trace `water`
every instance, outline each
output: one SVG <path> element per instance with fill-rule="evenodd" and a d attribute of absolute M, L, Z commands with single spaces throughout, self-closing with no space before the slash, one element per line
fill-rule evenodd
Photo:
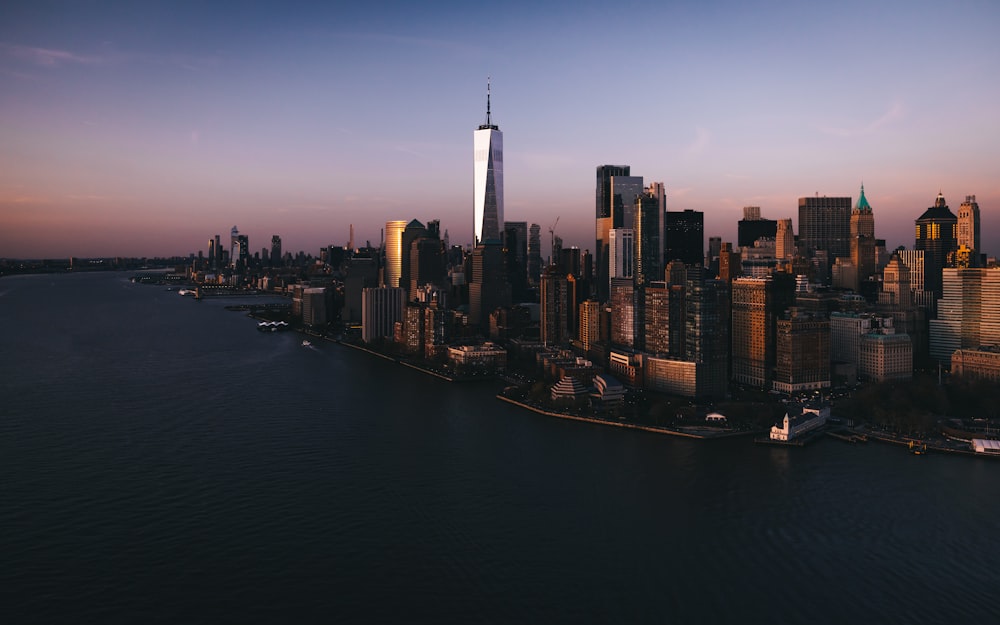
<path fill-rule="evenodd" d="M 195 301 L 157 287 L 130 284 L 125 273 L 11 277 L 0 280 L 0 601 L 3 622 L 189 623 L 323 621 L 436 623 L 459 622 L 848 623 L 986 623 L 1000 620 L 997 526 L 1000 515 L 1000 463 L 963 457 L 912 456 L 897 448 L 823 440 L 805 449 L 764 448 L 743 439 L 701 442 L 543 418 L 493 399 L 492 385 L 454 385 L 329 342 L 305 349 L 295 333 L 260 334 L 245 314 L 223 310 L 233 300 Z"/>

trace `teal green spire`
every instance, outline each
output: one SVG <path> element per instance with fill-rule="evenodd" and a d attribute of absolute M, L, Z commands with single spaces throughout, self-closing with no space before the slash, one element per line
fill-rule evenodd
<path fill-rule="evenodd" d="M 866 212 L 872 212 L 872 209 L 865 196 L 864 191 L 864 187 L 863 182 L 861 185 L 860 196 L 855 207 L 856 210 Z"/>

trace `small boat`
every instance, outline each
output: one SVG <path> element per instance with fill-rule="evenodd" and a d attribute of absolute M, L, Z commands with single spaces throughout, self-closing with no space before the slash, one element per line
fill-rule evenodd
<path fill-rule="evenodd" d="M 926 443 L 922 443 L 918 441 L 912 441 L 912 439 L 909 443 L 909 448 L 911 452 L 915 455 L 924 455 L 927 451 L 927 447 Z"/>
<path fill-rule="evenodd" d="M 307 340 L 303 340 L 301 344 L 304 347 L 308 347 L 312 346 L 312 343 L 311 342 Z"/>

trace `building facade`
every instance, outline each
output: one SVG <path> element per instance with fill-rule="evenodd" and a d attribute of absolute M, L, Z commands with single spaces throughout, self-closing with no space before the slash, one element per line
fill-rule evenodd
<path fill-rule="evenodd" d="M 490 93 L 488 85 L 486 121 L 474 133 L 474 244 L 477 246 L 487 241 L 500 242 L 504 226 L 503 146 L 503 136 L 497 125 L 491 122 Z"/>

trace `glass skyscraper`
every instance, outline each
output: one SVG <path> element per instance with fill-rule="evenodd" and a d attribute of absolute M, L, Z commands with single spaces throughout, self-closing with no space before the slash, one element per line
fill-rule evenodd
<path fill-rule="evenodd" d="M 500 242 L 504 226 L 503 201 L 503 141 L 502 132 L 491 122 L 490 97 L 488 86 L 486 123 L 481 125 L 474 133 L 474 244 L 478 246 L 487 241 Z"/>

